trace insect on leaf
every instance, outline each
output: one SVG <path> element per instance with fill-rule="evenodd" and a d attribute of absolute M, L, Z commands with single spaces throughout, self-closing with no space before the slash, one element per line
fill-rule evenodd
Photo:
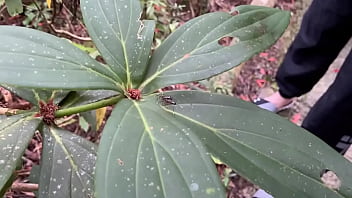
<path fill-rule="evenodd" d="M 313 197 L 348 198 L 352 197 L 352 164 L 318 138 L 302 128 L 275 114 L 259 108 L 253 104 L 228 96 L 195 91 L 166 92 L 170 96 L 177 99 L 177 103 L 172 110 L 166 110 L 174 114 L 174 118 L 190 128 L 206 146 L 209 152 L 242 175 L 247 177 L 254 183 L 267 190 L 275 197 L 293 198 L 298 197 Z M 321 180 L 320 175 L 325 170 L 332 170 L 341 181 L 341 186 L 335 189 L 327 187 Z"/>
<path fill-rule="evenodd" d="M 191 133 L 185 125 L 175 122 L 172 114 L 163 111 L 159 104 L 156 104 L 156 96 L 150 96 L 142 102 L 133 102 L 126 99 L 117 104 L 104 129 L 98 152 L 98 158 L 96 172 L 95 176 L 96 180 L 96 197 L 122 197 L 135 198 L 139 197 L 172 198 L 215 198 L 224 197 L 225 193 L 213 163 L 199 139 Z"/>

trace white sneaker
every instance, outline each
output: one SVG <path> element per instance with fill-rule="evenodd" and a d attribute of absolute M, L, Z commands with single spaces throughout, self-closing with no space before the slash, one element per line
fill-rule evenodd
<path fill-rule="evenodd" d="M 259 189 L 253 196 L 253 198 L 273 198 L 273 196 L 272 196 L 264 191 L 265 190 Z"/>

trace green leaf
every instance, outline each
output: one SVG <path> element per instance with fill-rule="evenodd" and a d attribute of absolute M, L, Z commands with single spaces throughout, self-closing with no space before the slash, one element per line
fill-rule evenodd
<path fill-rule="evenodd" d="M 0 0 L 0 6 L 2 6 L 5 2 L 5 0 Z"/>
<path fill-rule="evenodd" d="M 41 169 L 40 165 L 33 165 L 31 170 L 30 172 L 30 176 L 28 178 L 29 182 L 32 183 L 39 183 L 40 179 L 40 169 Z"/>
<path fill-rule="evenodd" d="M 92 130 L 95 131 L 97 131 L 96 115 L 96 111 L 94 109 L 93 111 L 89 111 L 80 113 L 80 116 L 90 125 Z"/>
<path fill-rule="evenodd" d="M 70 41 L 71 44 L 83 51 L 89 54 L 93 53 L 97 51 L 97 49 L 93 47 L 89 47 L 82 44 L 76 43 L 72 41 Z"/>
<path fill-rule="evenodd" d="M 88 90 L 84 91 L 76 91 L 70 92 L 70 93 L 60 104 L 61 107 L 66 107 L 64 108 L 79 106 L 92 103 L 118 95 L 118 92 L 114 91 L 106 90 Z"/>
<path fill-rule="evenodd" d="M 3 186 L 0 190 L 0 197 L 5 197 L 5 195 L 8 190 L 12 185 L 16 178 L 15 172 L 14 174 L 12 174 L 10 178 L 8 180 Z"/>
<path fill-rule="evenodd" d="M 72 45 L 67 41 L 46 33 L 26 28 L 9 26 L 0 26 L 1 43 L 0 48 L 0 79 L 0 83 L 25 87 L 53 89 L 102 89 L 121 90 L 122 88 L 115 79 L 115 75 L 108 67 L 101 64 L 90 57 L 79 49 Z"/>
<path fill-rule="evenodd" d="M 86 132 L 87 132 L 89 128 L 89 124 L 83 116 L 80 116 L 79 119 L 79 124 L 82 129 Z"/>
<path fill-rule="evenodd" d="M 142 10 L 141 9 L 140 1 L 136 0 L 103 0 L 91 1 L 81 0 L 81 5 L 84 21 L 90 35 L 104 59 L 112 68 L 119 77 L 120 81 L 130 84 L 139 84 L 144 77 L 153 39 L 155 22 L 153 21 L 141 21 Z"/>
<path fill-rule="evenodd" d="M 191 20 L 179 28 L 167 38 L 163 44 L 155 51 L 150 62 L 147 77 L 139 88 L 145 88 L 144 92 L 151 92 L 159 88 L 172 84 L 201 80 L 226 71 L 247 60 L 255 54 L 269 47 L 279 38 L 286 28 L 289 22 L 290 13 L 276 9 L 256 6 L 248 8 L 252 9 L 234 16 L 228 13 L 220 12 L 206 14 Z M 231 37 L 234 44 L 229 46 L 221 46 L 218 41 L 226 37 Z M 249 6 L 239 6 L 238 9 L 246 8 Z"/>
<path fill-rule="evenodd" d="M 8 11 L 11 16 L 14 16 L 23 12 L 23 7 L 22 0 L 5 0 L 5 1 L 7 8 Z"/>
<path fill-rule="evenodd" d="M 188 128 L 181 124 L 176 122 L 173 115 L 165 112 L 157 105 L 154 97 L 149 97 L 140 102 L 134 102 L 126 99 L 117 104 L 105 127 L 98 151 L 98 158 L 95 179 L 96 189 L 96 197 L 125 197 L 132 198 L 139 197 L 172 198 L 191 198 L 224 197 L 225 195 L 223 188 L 214 165 L 199 139 L 191 133 Z"/>
<path fill-rule="evenodd" d="M 65 98 L 68 93 L 67 91 L 55 90 L 46 90 L 30 89 L 12 86 L 10 86 L 2 84 L 1 86 L 5 88 L 23 99 L 24 99 L 36 106 L 38 106 L 39 100 L 46 101 L 48 101 L 53 95 L 54 97 L 54 103 L 58 104 L 63 98 Z"/>
<path fill-rule="evenodd" d="M 267 190 L 275 197 L 293 198 L 314 197 L 345 198 L 352 197 L 352 164 L 318 138 L 301 128 L 275 114 L 261 109 L 250 103 L 228 96 L 211 94 L 203 92 L 182 91 L 165 93 L 174 99 L 177 103 L 170 112 L 175 113 L 175 119 L 187 125 L 202 141 L 210 152 L 218 158 L 259 186 Z M 338 190 L 330 189 L 323 184 L 319 175 L 326 169 L 334 171 L 342 182 Z"/>
<path fill-rule="evenodd" d="M 94 186 L 93 174 L 96 157 L 96 145 L 81 137 L 64 130 L 51 127 L 45 126 L 43 132 L 44 136 L 43 143 L 43 151 L 41 165 L 39 188 L 39 197 L 51 198 L 54 197 L 81 197 L 83 198 L 92 197 Z"/>
<path fill-rule="evenodd" d="M 21 158 L 38 125 L 39 125 L 40 121 L 39 119 L 36 119 L 27 115 L 19 115 L 15 116 L 8 117 L 4 116 L 0 116 L 0 170 L 0 190 L 4 188 L 4 186 L 11 176 L 16 168 L 18 162 Z"/>
<path fill-rule="evenodd" d="M 33 165 L 28 178 L 29 182 L 32 183 L 38 184 L 40 180 L 40 169 L 41 169 L 40 165 Z M 35 195 L 35 197 L 38 197 L 38 192 L 37 190 L 33 192 Z"/>

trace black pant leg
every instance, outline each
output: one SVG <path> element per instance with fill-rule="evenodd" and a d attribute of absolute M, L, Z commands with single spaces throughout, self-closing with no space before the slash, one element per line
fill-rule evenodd
<path fill-rule="evenodd" d="M 332 85 L 328 89 L 326 93 L 320 98 L 310 111 L 302 124 L 302 127 L 313 133 L 338 151 L 342 151 L 337 146 L 340 140 L 343 136 L 347 135 L 347 142 L 351 140 L 348 136 L 352 137 L 352 66 L 352 52 L 350 52 L 336 78 Z"/>
<path fill-rule="evenodd" d="M 276 78 L 280 89 L 279 90 L 283 97 L 290 98 L 299 96 L 310 91 L 317 82 L 324 74 L 330 65 L 351 36 L 352 34 L 352 0 L 314 0 L 304 16 L 300 30 L 288 51 L 282 64 L 278 71 Z"/>

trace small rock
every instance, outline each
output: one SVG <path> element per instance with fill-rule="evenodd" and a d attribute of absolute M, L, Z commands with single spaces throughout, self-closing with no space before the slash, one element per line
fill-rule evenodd
<path fill-rule="evenodd" d="M 274 7 L 277 2 L 277 0 L 253 0 L 251 4 L 252 5 L 263 6 L 270 7 Z"/>

